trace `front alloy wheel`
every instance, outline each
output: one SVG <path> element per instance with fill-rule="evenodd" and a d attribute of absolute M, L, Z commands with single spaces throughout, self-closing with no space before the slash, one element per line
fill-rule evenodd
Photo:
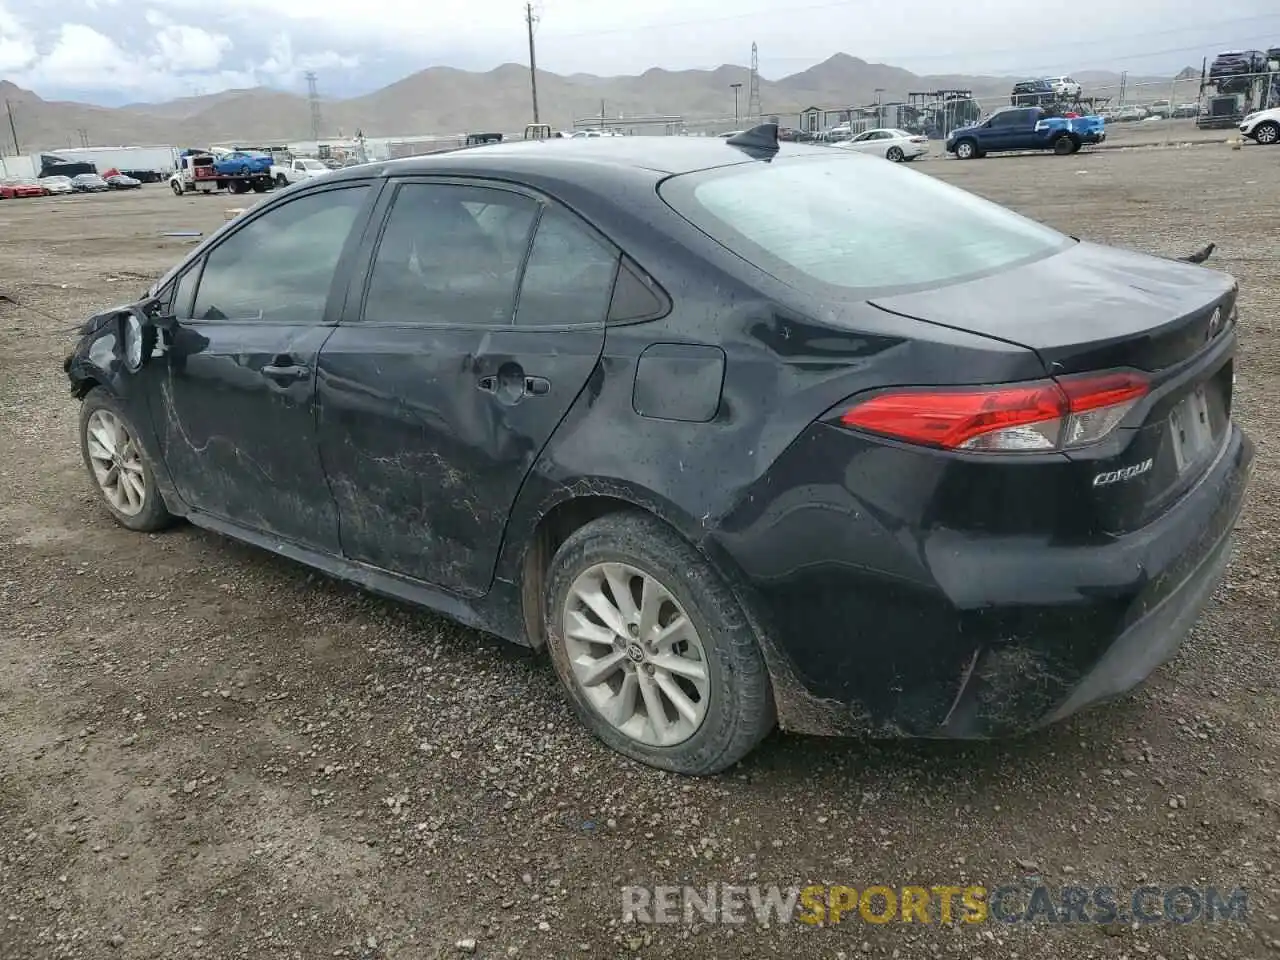
<path fill-rule="evenodd" d="M 140 531 L 158 530 L 168 525 L 172 518 L 156 488 L 153 474 L 137 439 L 136 431 L 111 397 L 100 386 L 90 391 L 83 401 L 81 413 L 81 444 L 83 459 L 98 491 L 108 509 L 116 520 L 127 528 Z"/>
<path fill-rule="evenodd" d="M 102 495 L 113 509 L 128 517 L 137 516 L 145 507 L 148 495 L 148 484 L 140 454 L 133 438 L 124 424 L 114 413 L 104 409 L 99 409 L 90 414 L 86 427 L 86 445 L 91 468 Z"/>

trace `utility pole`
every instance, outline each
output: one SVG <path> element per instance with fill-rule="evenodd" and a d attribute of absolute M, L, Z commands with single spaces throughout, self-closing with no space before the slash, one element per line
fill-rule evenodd
<path fill-rule="evenodd" d="M 13 110 L 10 101 L 6 100 L 6 108 L 9 125 L 14 145 L 15 155 L 21 155 L 21 150 L 17 133 Z"/>
<path fill-rule="evenodd" d="M 882 127 L 882 95 L 884 91 L 884 88 L 875 88 L 876 102 L 876 124 L 877 128 Z"/>
<path fill-rule="evenodd" d="M 318 143 L 321 133 L 322 125 L 321 121 L 320 104 L 317 85 L 317 77 L 315 73 L 309 71 L 304 76 L 307 83 L 310 110 L 311 130 L 312 139 Z"/>
<path fill-rule="evenodd" d="M 532 2 L 526 4 L 526 17 L 528 37 L 533 120 L 535 124 L 540 123 L 536 81 L 536 59 L 534 37 L 534 25 L 538 18 L 534 15 Z"/>
<path fill-rule="evenodd" d="M 748 116 L 754 125 L 759 123 L 762 110 L 759 85 L 758 51 L 757 44 L 753 42 L 751 48 L 751 63 L 750 61 Z"/>
<path fill-rule="evenodd" d="M 740 117 L 739 106 L 739 91 L 743 84 L 739 82 L 729 84 L 734 93 L 734 109 L 735 127 L 739 124 Z"/>
<path fill-rule="evenodd" d="M 1124 105 L 1125 92 L 1127 83 L 1127 71 L 1122 71 L 1120 78 L 1119 95 L 1119 107 Z"/>

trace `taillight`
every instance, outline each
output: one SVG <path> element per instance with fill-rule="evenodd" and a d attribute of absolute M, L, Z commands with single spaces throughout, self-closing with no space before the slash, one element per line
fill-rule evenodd
<path fill-rule="evenodd" d="M 879 393 L 855 402 L 838 415 L 837 421 L 844 426 L 931 447 L 976 452 L 1050 452 L 1084 446 L 1102 440 L 1120 424 L 1128 412 L 1149 390 L 1149 382 L 1139 374 L 1127 371 L 994 386 L 943 388 L 906 388 Z"/>

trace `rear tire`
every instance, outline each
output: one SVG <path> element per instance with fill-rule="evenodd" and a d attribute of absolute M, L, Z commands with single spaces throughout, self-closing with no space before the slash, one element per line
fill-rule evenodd
<path fill-rule="evenodd" d="M 731 590 L 701 555 L 669 527 L 646 513 L 626 512 L 599 517 L 573 533 L 555 553 L 546 576 L 544 625 L 551 662 L 579 718 L 596 737 L 623 755 L 655 768 L 702 777 L 724 771 L 749 753 L 773 728 L 776 718 L 769 675 L 752 630 Z M 650 615 L 641 615 L 642 597 L 651 599 Z M 594 612 L 603 607 L 608 619 Z"/>
<path fill-rule="evenodd" d="M 905 155 L 901 148 L 896 146 L 894 146 L 889 148 L 886 154 L 886 159 L 892 162 L 898 163 L 904 161 Z"/>
<path fill-rule="evenodd" d="M 276 187 L 282 189 L 288 186 L 288 180 L 284 174 L 278 174 L 275 180 Z"/>
<path fill-rule="evenodd" d="M 1063 134 L 1056 139 L 1053 143 L 1053 151 L 1056 156 L 1065 156 L 1074 153 L 1077 148 L 1075 140 L 1069 135 Z"/>
<path fill-rule="evenodd" d="M 137 439 L 137 429 L 113 396 L 102 387 L 93 387 L 83 399 L 79 419 L 79 436 L 83 462 L 101 501 L 116 522 L 132 531 L 155 532 L 170 525 L 175 521 L 165 505 L 155 481 L 154 470 L 144 449 Z"/>

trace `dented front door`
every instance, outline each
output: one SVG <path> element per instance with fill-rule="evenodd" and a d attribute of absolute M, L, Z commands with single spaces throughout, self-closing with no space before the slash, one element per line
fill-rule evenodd
<path fill-rule="evenodd" d="M 172 309 L 178 322 L 162 358 L 146 367 L 154 422 L 168 470 L 182 498 L 192 509 L 328 553 L 338 553 L 338 515 L 321 467 L 314 414 L 318 352 L 332 332 L 331 293 L 348 237 L 366 214 L 367 187 L 358 185 L 310 193 L 270 208 L 227 237 L 178 280 Z"/>

